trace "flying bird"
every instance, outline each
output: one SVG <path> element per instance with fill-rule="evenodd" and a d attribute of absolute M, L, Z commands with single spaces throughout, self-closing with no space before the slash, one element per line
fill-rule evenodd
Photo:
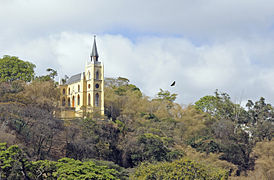
<path fill-rule="evenodd" d="M 175 81 L 173 81 L 173 83 L 169 86 L 175 86 Z"/>

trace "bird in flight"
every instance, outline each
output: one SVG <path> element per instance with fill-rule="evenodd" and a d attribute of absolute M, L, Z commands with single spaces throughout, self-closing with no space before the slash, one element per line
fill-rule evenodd
<path fill-rule="evenodd" d="M 173 83 L 169 86 L 175 86 L 175 81 L 173 81 Z"/>

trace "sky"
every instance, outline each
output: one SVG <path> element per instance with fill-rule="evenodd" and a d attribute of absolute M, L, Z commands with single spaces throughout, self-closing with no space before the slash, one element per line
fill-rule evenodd
<path fill-rule="evenodd" d="M 178 94 L 177 102 L 184 105 L 191 104 L 207 95 L 213 95 L 216 89 L 229 94 L 233 102 L 244 104 L 249 99 L 255 101 L 262 97 L 269 103 L 274 104 L 274 0 L 141 0 L 12 0 L 0 0 L 0 58 L 4 55 L 16 56 L 23 60 L 33 62 L 36 66 L 36 75 L 46 74 L 46 68 L 57 69 L 60 79 L 66 75 L 70 76 L 84 71 L 85 63 L 90 60 L 90 55 L 93 43 L 93 36 L 96 35 L 97 46 L 99 55 L 99 61 L 103 62 L 105 70 L 105 77 L 125 77 L 142 90 L 144 94 L 152 98 L 156 95 L 160 88 Z M 170 84 L 175 80 L 177 85 L 171 88 Z"/>

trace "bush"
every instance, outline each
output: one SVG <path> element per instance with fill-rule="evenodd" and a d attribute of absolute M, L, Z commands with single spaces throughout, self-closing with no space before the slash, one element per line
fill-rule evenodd
<path fill-rule="evenodd" d="M 143 163 L 137 168 L 135 172 L 132 176 L 132 179 L 187 179 L 206 179 L 223 180 L 228 179 L 228 171 L 221 169 L 212 167 L 197 163 L 197 162 L 187 159 L 180 159 L 182 160 L 178 160 L 171 162 L 167 162 L 159 163 L 155 164 Z"/>

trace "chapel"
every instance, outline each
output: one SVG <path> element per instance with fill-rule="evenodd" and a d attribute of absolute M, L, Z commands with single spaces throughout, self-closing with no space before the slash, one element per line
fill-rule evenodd
<path fill-rule="evenodd" d="M 60 103 L 60 107 L 61 109 L 60 114 L 61 118 L 66 119 L 66 118 L 83 117 L 89 114 L 92 115 L 99 115 L 104 116 L 104 69 L 103 65 L 99 60 L 99 55 L 97 49 L 96 41 L 96 37 L 94 35 L 94 40 L 91 54 L 89 59 L 85 66 L 85 71 L 74 75 L 70 77 L 70 78 L 63 82 L 59 82 L 60 92 L 61 90 Z"/>

